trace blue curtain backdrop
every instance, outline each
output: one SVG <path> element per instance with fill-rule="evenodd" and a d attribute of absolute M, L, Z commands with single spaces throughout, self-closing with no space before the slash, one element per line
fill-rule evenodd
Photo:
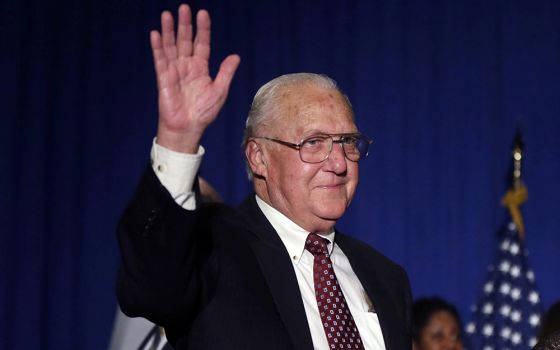
<path fill-rule="evenodd" d="M 262 1 L 192 1 L 193 8 L 208 8 L 213 20 L 212 72 L 226 55 L 236 51 L 243 58 L 226 105 L 218 121 L 210 127 L 203 141 L 207 151 L 201 172 L 233 206 L 251 191 L 239 146 L 246 113 L 257 87 L 282 73 L 305 71 L 325 73 L 337 80 L 353 102 L 359 127 L 375 140 L 370 156 L 361 166 L 361 181 L 356 198 L 338 228 L 370 243 L 407 268 L 415 296 L 438 294 L 455 303 L 466 320 L 495 251 L 496 233 L 507 217 L 499 203 L 509 176 L 511 146 L 517 123 L 521 123 L 526 145 L 524 176 L 530 197 L 523 209 L 527 233 L 526 243 L 545 307 L 559 298 L 560 190 L 560 1 L 384 1 Z M 124 0 L 74 0 L 70 1 L 2 0 L 0 7 L 2 136 L 0 282 L 0 349 L 102 349 L 107 347 L 116 304 L 114 290 L 118 254 L 115 232 L 116 223 L 146 163 L 157 120 L 156 90 L 148 38 L 149 29 L 159 28 L 159 13 L 164 9 L 177 9 L 178 1 Z"/>

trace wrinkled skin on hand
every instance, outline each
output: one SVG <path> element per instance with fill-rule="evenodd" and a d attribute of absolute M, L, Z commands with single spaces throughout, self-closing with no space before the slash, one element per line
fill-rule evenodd
<path fill-rule="evenodd" d="M 193 25 L 191 19 L 191 11 L 188 5 L 183 4 L 179 8 L 177 34 L 175 34 L 173 17 L 170 12 L 164 11 L 161 16 L 161 33 L 155 30 L 150 32 L 150 40 L 157 79 L 159 116 L 157 138 L 157 143 L 172 150 L 185 153 L 197 153 L 199 142 L 207 126 L 215 120 L 226 99 L 232 79 L 240 61 L 239 55 L 230 55 L 224 59 L 214 80 L 210 77 L 208 64 L 210 53 L 211 20 L 207 11 L 201 9 L 196 15 L 196 35 L 193 41 Z"/>

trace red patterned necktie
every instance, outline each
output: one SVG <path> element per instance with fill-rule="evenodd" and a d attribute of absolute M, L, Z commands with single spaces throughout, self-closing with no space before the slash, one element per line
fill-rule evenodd
<path fill-rule="evenodd" d="M 313 265 L 315 294 L 323 326 L 330 349 L 364 349 L 362 341 L 356 326 L 334 272 L 327 248 L 328 241 L 311 232 L 307 237 L 305 248 L 314 255 L 314 267 Z"/>

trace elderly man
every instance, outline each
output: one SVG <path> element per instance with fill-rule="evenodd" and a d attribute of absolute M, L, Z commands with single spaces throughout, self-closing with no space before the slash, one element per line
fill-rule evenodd
<path fill-rule="evenodd" d="M 367 155 L 370 139 L 358 132 L 350 103 L 330 78 L 304 73 L 281 76 L 264 85 L 255 96 L 247 122 L 243 145 L 255 192 L 236 209 L 219 204 L 205 205 L 197 202 L 198 189 L 193 185 L 204 150 L 199 143 L 205 129 L 217 116 L 226 98 L 231 80 L 239 63 L 239 57 L 233 54 L 224 60 L 215 79 L 211 79 L 208 72 L 210 45 L 210 18 L 206 11 L 197 12 L 197 36 L 192 40 L 191 12 L 187 4 L 179 7 L 177 35 L 170 12 L 162 13 L 162 31 L 150 33 L 159 93 L 159 119 L 157 135 L 152 148 L 152 164 L 145 172 L 133 199 L 122 217 L 118 232 L 122 256 L 117 291 L 122 310 L 130 316 L 143 316 L 164 327 L 168 337 L 177 349 L 410 349 L 410 289 L 405 271 L 370 247 L 335 230 L 334 226 L 352 200 L 358 181 L 358 162 Z"/>

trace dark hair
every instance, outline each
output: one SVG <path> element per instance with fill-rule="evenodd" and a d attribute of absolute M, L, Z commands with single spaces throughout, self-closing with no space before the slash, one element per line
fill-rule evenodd
<path fill-rule="evenodd" d="M 414 341 L 418 342 L 422 331 L 429 322 L 431 318 L 436 312 L 443 311 L 447 312 L 455 318 L 459 329 L 459 335 L 461 338 L 462 330 L 462 322 L 457 310 L 453 305 L 438 297 L 431 297 L 427 298 L 421 298 L 415 301 L 412 307 L 412 337 Z"/>
<path fill-rule="evenodd" d="M 547 336 L 543 339 L 541 339 L 537 345 L 532 349 L 535 350 L 560 350 L 560 331 L 559 331 L 552 333 Z"/>
<path fill-rule="evenodd" d="M 542 324 L 539 336 L 539 339 L 543 338 L 552 333 L 556 331 L 560 331 L 560 300 L 550 307 L 544 315 Z"/>

